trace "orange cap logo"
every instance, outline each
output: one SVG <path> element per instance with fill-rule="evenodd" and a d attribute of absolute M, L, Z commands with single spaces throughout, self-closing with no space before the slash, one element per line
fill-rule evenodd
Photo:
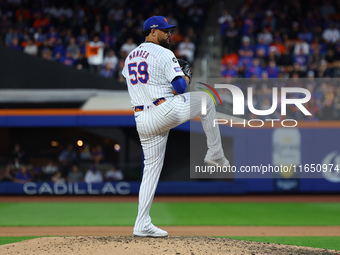
<path fill-rule="evenodd" d="M 167 20 L 164 16 L 164 20 L 166 21 L 167 24 L 169 22 Z"/>

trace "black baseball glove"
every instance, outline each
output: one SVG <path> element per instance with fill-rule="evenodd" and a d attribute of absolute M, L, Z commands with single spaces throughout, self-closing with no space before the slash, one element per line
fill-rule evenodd
<path fill-rule="evenodd" d="M 189 79 L 189 85 L 191 81 L 191 79 L 193 74 L 191 70 L 190 65 L 187 61 L 182 59 L 178 59 L 179 64 L 182 70 L 186 77 L 187 76 Z"/>

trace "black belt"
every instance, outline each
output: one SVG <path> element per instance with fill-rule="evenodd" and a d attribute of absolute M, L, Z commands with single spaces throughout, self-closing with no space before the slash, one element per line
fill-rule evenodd
<path fill-rule="evenodd" d="M 167 100 L 163 97 L 161 98 L 157 99 L 152 103 L 156 106 L 157 106 L 161 104 Z M 135 112 L 139 112 L 144 110 L 144 105 L 140 106 L 135 106 L 134 109 Z"/>

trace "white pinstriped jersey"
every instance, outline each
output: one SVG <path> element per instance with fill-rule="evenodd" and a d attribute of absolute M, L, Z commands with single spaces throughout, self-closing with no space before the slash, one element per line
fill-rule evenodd
<path fill-rule="evenodd" d="M 131 100 L 133 106 L 142 106 L 152 105 L 152 102 L 159 98 L 164 97 L 168 99 L 157 106 L 134 112 L 136 126 L 143 150 L 144 158 L 144 167 L 142 180 L 139 192 L 139 200 L 138 213 L 134 227 L 134 233 L 148 233 L 148 231 L 156 229 L 152 223 L 150 215 L 150 210 L 163 165 L 166 149 L 166 145 L 170 129 L 171 129 L 199 115 L 202 121 L 203 129 L 207 136 L 207 141 L 208 151 L 204 159 L 217 160 L 225 157 L 221 143 L 221 139 L 218 126 L 213 126 L 213 120 L 216 119 L 216 112 L 213 100 L 207 96 L 207 115 L 201 115 L 201 100 L 205 92 L 201 91 L 189 92 L 174 96 L 171 81 L 177 76 L 184 76 L 177 59 L 171 51 L 163 47 L 153 43 L 142 43 L 127 56 L 122 74 L 126 79 Z"/>
<path fill-rule="evenodd" d="M 176 76 L 184 76 L 184 75 L 175 56 L 172 51 L 161 46 L 150 42 L 144 42 L 136 48 L 127 56 L 122 73 L 126 80 L 128 86 L 128 90 L 131 98 L 131 106 L 148 105 L 157 99 L 163 97 L 167 98 L 170 97 L 174 97 L 171 82 Z"/>

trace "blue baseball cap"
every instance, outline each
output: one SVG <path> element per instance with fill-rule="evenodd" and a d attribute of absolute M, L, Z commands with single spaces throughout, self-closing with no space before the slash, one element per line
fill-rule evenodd
<path fill-rule="evenodd" d="M 171 25 L 169 25 L 165 17 L 161 16 L 154 16 L 149 18 L 144 22 L 143 31 L 150 29 L 164 29 L 176 27 L 177 26 Z"/>

